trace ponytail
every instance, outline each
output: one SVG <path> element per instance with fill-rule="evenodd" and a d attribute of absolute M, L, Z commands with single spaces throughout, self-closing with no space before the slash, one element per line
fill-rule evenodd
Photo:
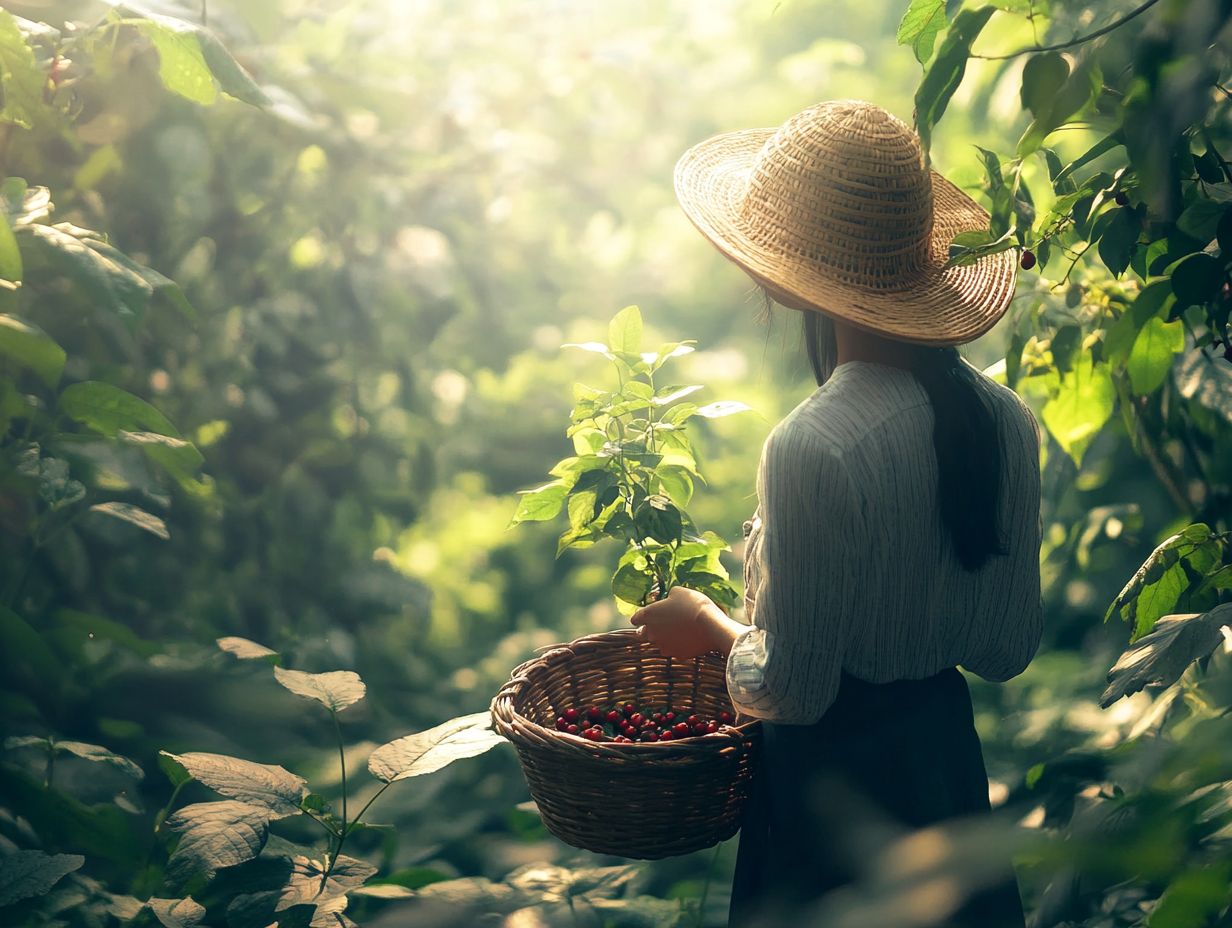
<path fill-rule="evenodd" d="M 951 540 L 960 563 L 968 572 L 978 570 L 991 556 L 1007 554 L 997 528 L 997 511 L 1001 464 L 1000 445 L 996 420 L 978 390 L 975 371 L 963 362 L 956 348 L 913 345 L 910 367 L 927 394 L 934 413 L 933 443 L 938 467 L 938 498 L 942 523 Z M 832 318 L 819 313 L 804 311 L 805 347 L 818 386 L 825 383 L 836 368 L 837 348 Z"/>

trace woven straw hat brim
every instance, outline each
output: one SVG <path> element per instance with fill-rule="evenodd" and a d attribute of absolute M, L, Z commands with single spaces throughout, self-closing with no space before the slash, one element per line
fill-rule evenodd
<path fill-rule="evenodd" d="M 931 170 L 934 216 L 929 264 L 903 276 L 892 289 L 867 287 L 841 281 L 803 255 L 759 243 L 741 213 L 753 162 L 777 128 L 737 130 L 715 136 L 689 149 L 676 164 L 674 181 L 677 198 L 692 223 L 725 255 L 761 283 L 815 309 L 873 332 L 900 340 L 933 345 L 958 345 L 972 340 L 991 329 L 1008 308 L 1015 288 L 1017 257 L 1013 250 L 989 256 L 969 265 L 944 269 L 952 239 L 958 232 L 988 228 L 988 212 L 937 172 Z"/>

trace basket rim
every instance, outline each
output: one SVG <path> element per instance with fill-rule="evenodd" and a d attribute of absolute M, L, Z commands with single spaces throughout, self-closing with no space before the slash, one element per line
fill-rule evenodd
<path fill-rule="evenodd" d="M 619 628 L 588 634 L 571 641 L 543 646 L 535 650 L 535 656 L 517 665 L 490 703 L 490 711 L 496 731 L 515 744 L 527 742 L 525 738 L 516 734 L 502 712 L 520 724 L 537 730 L 570 749 L 583 747 L 590 751 L 621 756 L 647 754 L 657 750 L 664 757 L 668 752 L 683 756 L 694 755 L 700 751 L 709 752 L 719 746 L 736 745 L 742 748 L 746 740 L 760 733 L 760 719 L 754 718 L 738 724 L 724 725 L 722 730 L 702 735 L 691 735 L 678 741 L 617 743 L 591 741 L 581 736 L 559 731 L 536 722 L 519 711 L 515 703 L 515 695 L 528 683 L 524 675 L 528 669 L 563 651 L 570 651 L 579 642 L 620 643 L 620 639 L 638 635 L 636 628 Z M 706 654 L 719 653 L 709 650 Z"/>

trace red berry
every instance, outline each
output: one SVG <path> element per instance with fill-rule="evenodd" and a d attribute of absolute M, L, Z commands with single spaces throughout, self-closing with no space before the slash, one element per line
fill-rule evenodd
<path fill-rule="evenodd" d="M 644 717 L 641 713 L 635 712 L 629 718 L 630 723 L 635 726 L 641 726 L 644 720 Z"/>
<path fill-rule="evenodd" d="M 651 717 L 653 721 L 657 723 L 663 721 L 664 717 L 662 713 L 657 712 L 653 713 Z"/>
<path fill-rule="evenodd" d="M 669 723 L 674 722 L 676 716 L 674 712 L 668 711 L 663 714 L 663 720 Z"/>
<path fill-rule="evenodd" d="M 567 722 L 577 722 L 579 715 L 578 710 L 574 708 L 569 708 L 564 711 L 563 716 Z"/>
<path fill-rule="evenodd" d="M 590 721 L 598 721 L 603 718 L 603 714 L 597 706 L 592 706 L 587 709 L 587 716 Z"/>
<path fill-rule="evenodd" d="M 626 703 L 623 707 L 623 713 L 626 717 L 630 716 L 636 712 L 636 707 L 631 703 Z"/>
<path fill-rule="evenodd" d="M 556 730 L 561 731 L 566 731 L 568 723 L 563 717 L 558 717 L 555 722 L 555 726 Z"/>
<path fill-rule="evenodd" d="M 649 740 L 656 740 L 660 741 L 671 740 L 673 739 L 673 732 L 670 730 L 666 730 L 656 735 L 653 731 Z"/>
<path fill-rule="evenodd" d="M 1123 191 L 1118 191 L 1114 198 L 1117 205 L 1124 206 L 1128 204 L 1128 195 Z"/>
<path fill-rule="evenodd" d="M 1032 251 L 1028 249 L 1025 249 L 1022 254 L 1020 264 L 1023 270 L 1029 270 L 1036 265 L 1036 258 Z"/>
<path fill-rule="evenodd" d="M 681 737 L 689 735 L 690 726 L 685 722 L 680 722 L 673 726 L 672 730 L 674 734 Z"/>
<path fill-rule="evenodd" d="M 705 727 L 706 733 L 715 733 L 718 729 L 718 725 L 714 721 L 710 721 Z"/>
<path fill-rule="evenodd" d="M 579 730 L 578 726 L 575 724 L 567 724 L 566 731 L 571 734 L 577 734 Z"/>
<path fill-rule="evenodd" d="M 605 715 L 606 720 L 611 723 L 615 723 L 619 721 L 621 717 L 620 713 L 615 710 L 611 710 Z"/>
<path fill-rule="evenodd" d="M 696 725 L 700 720 L 697 715 L 689 715 L 686 720 L 688 724 L 692 725 Z"/>
<path fill-rule="evenodd" d="M 724 710 L 719 712 L 718 717 L 718 722 L 725 724 L 731 724 L 734 720 L 732 714 Z"/>

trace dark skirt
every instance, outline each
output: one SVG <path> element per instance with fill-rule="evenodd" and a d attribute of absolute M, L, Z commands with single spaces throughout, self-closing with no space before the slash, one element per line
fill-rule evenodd
<path fill-rule="evenodd" d="M 951 667 L 930 678 L 873 685 L 844 673 L 835 702 L 816 725 L 784 725 L 763 721 L 763 760 L 742 820 L 728 928 L 774 928 L 801 925 L 802 913 L 831 892 L 854 883 L 888 841 L 908 830 L 989 811 L 988 782 L 966 682 L 958 670 Z M 946 920 L 944 925 L 977 928 L 1023 928 L 1024 916 L 1016 882 L 1007 859 L 1004 880 L 971 896 L 961 910 Z"/>

